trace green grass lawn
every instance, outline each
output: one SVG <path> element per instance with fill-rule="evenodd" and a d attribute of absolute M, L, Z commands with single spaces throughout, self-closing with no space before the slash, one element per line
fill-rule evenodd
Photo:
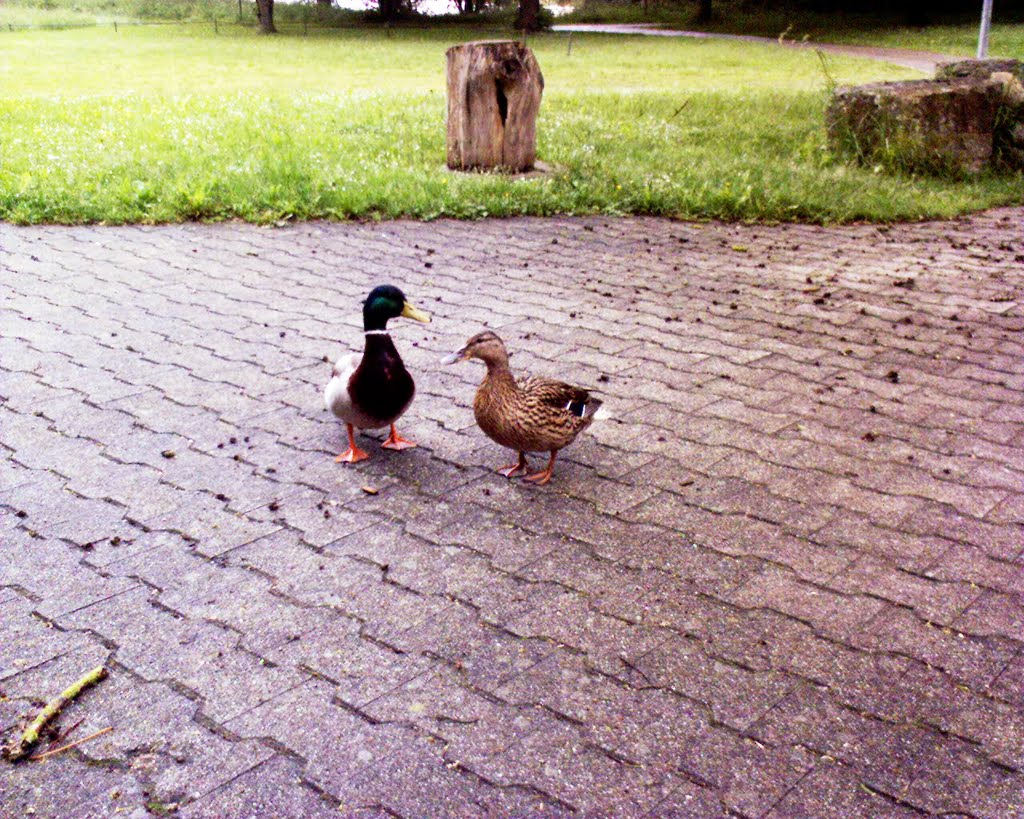
<path fill-rule="evenodd" d="M 570 54 L 566 34 L 530 37 L 547 82 L 538 131 L 539 157 L 557 168 L 550 176 L 520 179 L 448 172 L 444 167 L 444 50 L 455 41 L 503 36 L 508 32 L 465 29 L 415 30 L 346 29 L 302 35 L 294 26 L 278 37 L 260 37 L 241 27 L 190 25 L 0 32 L 0 219 L 18 222 L 150 222 L 237 217 L 257 221 L 320 217 L 461 216 L 569 213 L 650 213 L 702 218 L 832 221 L 914 219 L 1024 201 L 1022 177 L 988 176 L 966 182 L 892 175 L 836 162 L 828 155 L 822 124 L 829 75 L 843 84 L 913 76 L 909 70 L 861 60 L 829 58 L 827 75 L 816 53 L 729 42 L 574 35 Z"/>

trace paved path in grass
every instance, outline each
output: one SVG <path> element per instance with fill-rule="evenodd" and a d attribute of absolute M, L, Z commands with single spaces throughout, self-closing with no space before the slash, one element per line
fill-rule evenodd
<path fill-rule="evenodd" d="M 0 226 L 0 693 L 0 739 L 9 740 L 20 717 L 102 662 L 112 674 L 74 703 L 60 722 L 71 740 L 114 729 L 44 763 L 0 764 L 3 815 L 72 818 L 174 812 L 178 816 L 912 816 L 924 811 L 1007 818 L 1024 814 L 1024 210 L 1014 208 L 948 222 L 885 227 L 744 226 L 598 218 L 463 222 L 78 228 Z M 475 429 L 470 408 L 479 366 L 439 367 L 439 358 L 485 325 L 508 340 L 515 367 L 599 386 L 611 412 L 558 461 L 554 482 L 539 488 L 493 474 L 509 456 Z M 319 404 L 331 357 L 362 342 L 357 305 L 373 283 L 397 281 L 435 322 L 394 322 L 393 334 L 418 381 L 419 393 L 400 429 L 421 447 L 395 454 L 365 440 L 373 459 L 356 467 L 334 464 L 344 432 Z"/>
<path fill-rule="evenodd" d="M 897 48 L 810 42 L 750 35 L 688 31 L 664 28 L 656 24 L 566 24 L 553 26 L 551 30 L 563 32 L 582 32 L 707 39 L 724 39 L 744 41 L 762 44 L 774 44 L 795 48 L 810 48 L 828 53 L 876 60 L 915 69 L 932 76 L 938 62 L 954 60 L 958 58 L 937 53 Z"/>

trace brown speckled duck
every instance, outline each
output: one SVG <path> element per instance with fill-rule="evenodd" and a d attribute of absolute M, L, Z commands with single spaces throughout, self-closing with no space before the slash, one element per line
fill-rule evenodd
<path fill-rule="evenodd" d="M 546 484 L 551 478 L 557 452 L 569 444 L 591 424 L 602 401 L 592 397 L 586 389 L 546 378 L 528 376 L 517 382 L 510 370 L 505 345 L 495 333 L 486 331 L 471 337 L 462 348 L 444 359 L 444 364 L 476 358 L 485 362 L 487 372 L 475 395 L 474 412 L 477 423 L 487 436 L 501 445 L 518 451 L 518 461 L 499 470 L 508 478 L 528 469 L 525 452 L 550 452 L 547 469 L 524 478 L 538 485 Z"/>

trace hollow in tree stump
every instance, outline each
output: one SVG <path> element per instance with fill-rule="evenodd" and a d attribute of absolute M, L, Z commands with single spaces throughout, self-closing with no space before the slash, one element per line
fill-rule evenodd
<path fill-rule="evenodd" d="M 520 173 L 532 169 L 536 158 L 536 121 L 543 89 L 543 78 L 538 64 L 531 50 L 521 43 L 511 41 L 469 42 L 447 50 L 447 83 L 448 105 L 447 130 L 447 163 L 449 168 L 458 170 L 491 169 Z"/>

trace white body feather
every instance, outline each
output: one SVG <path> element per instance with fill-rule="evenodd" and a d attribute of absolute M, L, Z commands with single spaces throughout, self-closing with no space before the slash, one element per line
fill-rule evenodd
<path fill-rule="evenodd" d="M 324 392 L 325 405 L 335 416 L 359 429 L 373 429 L 388 425 L 370 417 L 354 406 L 348 390 L 350 379 L 362 360 L 362 354 L 353 353 L 339 358 L 334 367 L 332 377 L 326 386 Z"/>

